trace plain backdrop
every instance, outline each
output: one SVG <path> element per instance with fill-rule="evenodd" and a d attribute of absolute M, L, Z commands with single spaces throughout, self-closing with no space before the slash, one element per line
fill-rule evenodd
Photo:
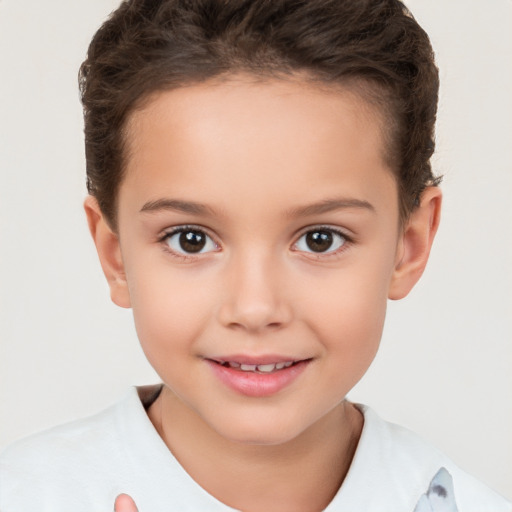
<path fill-rule="evenodd" d="M 362 382 L 348 395 L 354 400 L 370 404 L 386 419 L 409 427 L 442 449 L 461 466 L 509 498 L 512 498 L 512 275 L 512 2 L 508 0 L 409 0 L 408 5 L 430 35 L 436 52 L 442 80 L 436 155 L 433 162 L 437 173 L 444 174 L 444 210 L 441 228 L 426 273 L 417 288 L 403 301 L 391 303 L 380 353 Z M 99 411 L 120 397 L 129 385 L 158 382 L 138 345 L 130 312 L 111 305 L 108 292 L 87 228 L 82 209 L 85 188 L 81 109 L 77 89 L 77 71 L 93 33 L 118 2 L 113 0 L 0 0 L 0 344 L 0 447 L 37 430 Z"/>

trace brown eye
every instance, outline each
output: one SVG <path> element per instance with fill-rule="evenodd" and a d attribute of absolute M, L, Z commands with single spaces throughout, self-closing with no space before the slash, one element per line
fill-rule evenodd
<path fill-rule="evenodd" d="M 204 232 L 196 229 L 180 229 L 169 235 L 165 239 L 167 244 L 174 252 L 184 254 L 195 254 L 209 252 L 216 249 L 217 247 L 214 241 Z"/>
<path fill-rule="evenodd" d="M 297 249 L 306 252 L 321 253 L 334 252 L 345 244 L 347 240 L 342 234 L 336 231 L 327 229 L 316 229 L 318 230 L 313 230 L 306 233 L 300 238 L 296 244 Z"/>
<path fill-rule="evenodd" d="M 206 243 L 206 238 L 203 233 L 191 231 L 187 232 L 182 232 L 179 237 L 179 242 L 180 246 L 185 252 L 196 253 L 201 251 L 204 247 Z"/>
<path fill-rule="evenodd" d="M 324 252 L 330 249 L 332 244 L 333 240 L 332 234 L 326 231 L 318 231 L 306 234 L 306 243 L 309 249 L 315 252 Z"/>

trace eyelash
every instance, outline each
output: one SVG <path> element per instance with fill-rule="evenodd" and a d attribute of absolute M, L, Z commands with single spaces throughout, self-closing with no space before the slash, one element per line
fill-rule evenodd
<path fill-rule="evenodd" d="M 199 226 L 191 225 L 182 225 L 170 229 L 164 233 L 158 240 L 162 245 L 164 250 L 174 257 L 187 261 L 195 260 L 202 252 L 186 254 L 172 249 L 167 242 L 172 236 L 180 233 L 195 232 L 205 235 L 218 249 L 219 245 L 213 237 L 209 235 L 205 229 Z M 207 252 L 213 252 L 212 250 Z"/>
<path fill-rule="evenodd" d="M 340 247 L 334 250 L 329 250 L 325 252 L 303 251 L 299 251 L 306 254 L 310 258 L 312 257 L 316 259 L 324 259 L 334 257 L 338 257 L 352 246 L 355 240 L 344 231 L 327 225 L 316 225 L 305 228 L 301 233 L 297 240 L 293 245 L 295 248 L 302 238 L 310 233 L 321 232 L 327 232 L 338 236 L 342 238 L 343 242 Z"/>
<path fill-rule="evenodd" d="M 303 230 L 292 246 L 292 250 L 296 252 L 302 252 L 316 259 L 320 259 L 338 256 L 349 248 L 354 242 L 352 237 L 348 236 L 346 232 L 330 226 L 319 225 L 317 226 L 311 226 Z M 305 251 L 294 249 L 302 238 L 307 235 L 316 232 L 326 232 L 331 233 L 342 238 L 343 242 L 340 247 L 334 250 L 325 252 Z M 193 232 L 199 233 L 204 235 L 213 242 L 217 249 L 221 246 L 209 235 L 205 229 L 199 226 L 191 225 L 182 225 L 170 229 L 164 233 L 159 237 L 158 242 L 162 244 L 164 250 L 174 257 L 187 261 L 196 260 L 198 256 L 205 253 L 183 253 L 172 249 L 169 245 L 167 241 L 173 236 L 180 233 Z M 216 251 L 206 251 L 209 252 L 218 252 Z"/>

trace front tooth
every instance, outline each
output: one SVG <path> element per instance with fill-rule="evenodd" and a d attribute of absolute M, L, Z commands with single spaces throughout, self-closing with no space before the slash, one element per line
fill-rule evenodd
<path fill-rule="evenodd" d="M 293 363 L 294 362 L 286 362 L 285 364 L 284 362 L 284 367 L 286 368 L 290 367 Z"/>
<path fill-rule="evenodd" d="M 240 369 L 243 371 L 255 371 L 257 367 L 257 365 L 240 364 Z"/>
<path fill-rule="evenodd" d="M 258 365 L 257 367 L 258 371 L 265 373 L 269 373 L 273 371 L 276 367 L 276 364 L 270 363 L 272 364 L 266 364 Z"/>
<path fill-rule="evenodd" d="M 280 362 L 275 365 L 275 366 L 277 370 L 283 369 L 284 368 L 286 363 L 282 362 Z"/>

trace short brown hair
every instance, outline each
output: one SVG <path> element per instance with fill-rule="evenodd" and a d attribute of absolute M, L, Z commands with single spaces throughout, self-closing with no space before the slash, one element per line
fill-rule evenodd
<path fill-rule="evenodd" d="M 298 73 L 306 74 L 314 81 L 327 85 L 350 86 L 380 106 L 387 154 L 398 183 L 401 217 L 405 219 L 413 209 L 426 186 L 439 183 L 432 173 L 430 158 L 434 150 L 434 131 L 438 94 L 438 74 L 429 37 L 399 0 L 125 0 L 94 35 L 79 74 L 80 91 L 84 110 L 88 192 L 97 198 L 100 208 L 112 226 L 116 227 L 117 193 L 123 177 L 125 129 L 128 116 L 152 93 L 243 72 L 262 77 L 286 77 Z"/>

